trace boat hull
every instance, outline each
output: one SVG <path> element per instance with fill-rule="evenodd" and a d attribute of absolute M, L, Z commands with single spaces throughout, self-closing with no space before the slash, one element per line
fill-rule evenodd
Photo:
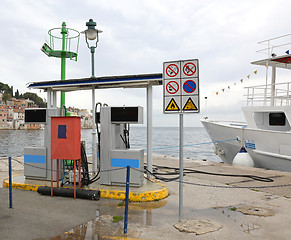
<path fill-rule="evenodd" d="M 241 146 L 240 140 L 242 139 L 242 128 L 244 128 L 244 138 L 246 149 L 254 161 L 255 167 L 269 169 L 291 172 L 291 132 L 283 132 L 266 130 L 256 129 L 251 129 L 240 123 L 229 123 L 207 120 L 201 120 L 202 123 L 207 132 L 214 143 L 215 151 L 225 163 L 232 164 L 234 158 L 239 151 Z"/>

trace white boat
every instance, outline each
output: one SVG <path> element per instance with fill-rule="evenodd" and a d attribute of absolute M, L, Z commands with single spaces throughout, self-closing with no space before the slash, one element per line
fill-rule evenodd
<path fill-rule="evenodd" d="M 289 43 L 271 44 L 275 41 L 287 38 L 290 45 L 290 34 L 260 42 L 268 46 L 262 51 L 267 51 L 268 57 L 265 59 L 253 62 L 252 64 L 263 66 L 267 68 L 266 79 L 266 84 L 258 86 L 246 87 L 246 92 L 245 96 L 246 104 L 242 109 L 245 118 L 245 122 L 226 121 L 219 121 L 206 118 L 201 120 L 202 123 L 214 143 L 215 149 L 215 153 L 219 155 L 224 162 L 232 164 L 234 158 L 240 150 L 242 139 L 247 151 L 253 159 L 255 167 L 291 172 L 291 88 L 291 82 L 276 83 L 276 69 L 279 68 L 291 69 L 291 54 L 284 53 L 279 56 L 275 56 L 274 52 L 278 49 L 285 47 Z M 272 68 L 272 74 L 271 83 L 267 85 L 268 73 L 268 68 Z"/>

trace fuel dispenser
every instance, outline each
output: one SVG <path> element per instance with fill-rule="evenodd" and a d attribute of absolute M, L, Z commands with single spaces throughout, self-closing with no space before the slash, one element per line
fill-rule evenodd
<path fill-rule="evenodd" d="M 36 146 L 24 147 L 24 176 L 28 179 L 47 180 L 51 180 L 51 161 L 50 163 L 51 155 L 51 118 L 55 116 L 60 116 L 64 115 L 63 110 L 59 108 L 47 108 L 49 109 L 41 108 L 32 108 L 25 110 L 25 122 L 33 124 L 38 123 L 44 124 L 45 128 L 44 133 L 44 142 L 42 146 Z M 59 174 L 59 178 L 62 178 L 63 169 L 63 165 L 60 163 Z M 56 165 L 52 169 L 54 173 L 53 178 L 55 182 L 57 174 L 56 171 Z"/>
<path fill-rule="evenodd" d="M 126 166 L 130 166 L 134 170 L 131 170 L 130 181 L 130 186 L 141 186 L 143 183 L 144 149 L 130 149 L 129 136 L 129 124 L 143 124 L 143 107 L 113 107 L 103 106 L 100 110 L 100 124 L 101 128 L 100 145 L 100 183 L 106 185 L 118 185 L 125 186 L 126 170 Z"/>

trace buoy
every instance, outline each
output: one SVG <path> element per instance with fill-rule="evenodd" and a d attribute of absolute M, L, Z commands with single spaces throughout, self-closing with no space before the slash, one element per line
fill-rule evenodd
<path fill-rule="evenodd" d="M 235 157 L 234 156 L 233 163 L 231 164 L 235 165 L 244 166 L 254 167 L 254 162 L 250 155 L 249 154 L 246 150 L 245 147 L 241 147 L 240 151 L 239 151 Z"/>
<path fill-rule="evenodd" d="M 244 144 L 245 143 L 244 136 L 244 128 L 246 127 L 242 127 L 242 133 L 241 144 L 241 148 L 239 152 L 236 155 L 233 160 L 233 165 L 245 166 L 254 167 L 254 162 L 250 155 L 249 154 L 246 150 Z"/>

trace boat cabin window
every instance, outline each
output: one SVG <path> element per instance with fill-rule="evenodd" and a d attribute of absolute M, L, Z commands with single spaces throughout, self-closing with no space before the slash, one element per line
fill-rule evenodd
<path fill-rule="evenodd" d="M 271 112 L 265 111 L 267 112 L 253 112 L 253 118 L 255 125 L 258 129 L 270 130 L 279 131 L 290 131 L 291 129 L 290 124 L 286 115 L 284 112 Z"/>
<path fill-rule="evenodd" d="M 286 122 L 286 118 L 285 113 L 281 112 L 281 113 L 279 112 L 277 113 L 269 113 L 269 125 L 272 126 L 285 126 Z"/>

